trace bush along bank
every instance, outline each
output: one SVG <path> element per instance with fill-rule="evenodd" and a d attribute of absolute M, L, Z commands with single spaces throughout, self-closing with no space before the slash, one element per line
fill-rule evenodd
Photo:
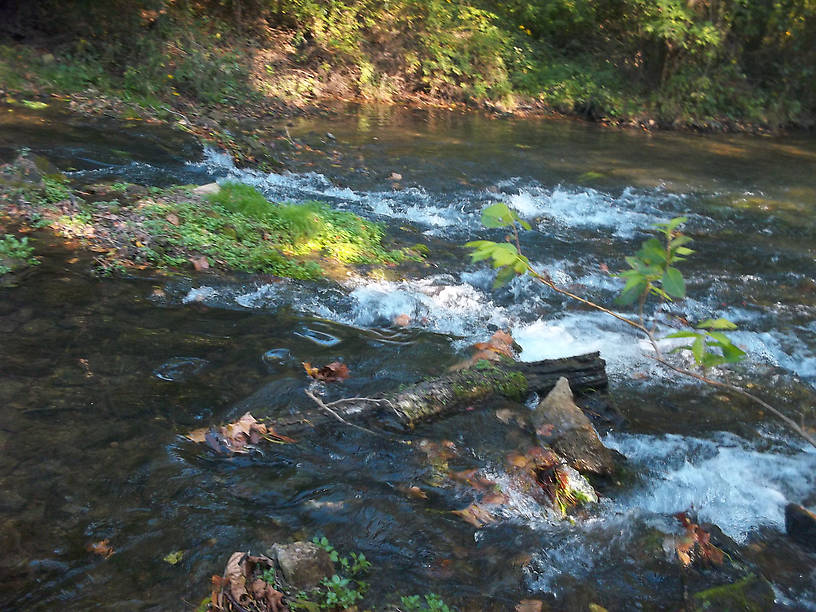
<path fill-rule="evenodd" d="M 0 167 L 0 216 L 36 229 L 48 229 L 67 239 L 75 239 L 95 253 L 95 270 L 102 275 L 130 269 L 155 269 L 168 272 L 213 270 L 258 273 L 301 279 L 314 279 L 394 266 L 401 263 L 422 260 L 421 247 L 388 247 L 383 227 L 349 212 L 334 210 L 322 203 L 284 204 L 269 202 L 253 187 L 236 183 L 227 183 L 221 187 L 214 184 L 201 188 L 190 186 L 159 188 L 122 183 L 86 186 L 79 190 L 71 190 L 59 176 L 42 172 L 36 159 L 21 156 L 13 163 Z M 29 260 L 32 254 L 28 250 L 23 256 Z"/>
<path fill-rule="evenodd" d="M 710 129 L 758 129 L 813 125 L 816 109 L 813 67 L 816 63 L 816 6 L 812 0 L 793 0 L 784 3 L 702 2 L 683 0 L 393 0 L 387 3 L 359 0 L 315 2 L 304 0 L 204 0 L 194 3 L 159 0 L 97 2 L 44 0 L 36 3 L 17 3 L 0 10 L 0 80 L 7 93 L 34 88 L 42 93 L 68 93 L 85 109 L 112 98 L 130 103 L 136 113 L 153 112 L 207 134 L 213 132 L 196 119 L 203 109 L 227 109 L 242 114 L 262 114 L 273 108 L 290 108 L 336 99 L 469 105 L 501 111 L 556 112 L 613 124 Z M 229 133 L 216 131 L 228 145 Z"/>

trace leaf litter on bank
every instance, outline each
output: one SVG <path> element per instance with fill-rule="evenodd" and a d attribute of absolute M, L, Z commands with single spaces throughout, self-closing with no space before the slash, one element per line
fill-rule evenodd
<path fill-rule="evenodd" d="M 272 427 L 258 421 L 248 412 L 235 422 L 220 427 L 200 428 L 187 433 L 186 438 L 197 443 L 204 443 L 215 452 L 222 455 L 245 454 L 249 452 L 251 446 L 255 446 L 263 440 L 276 443 L 295 443 L 293 439 L 276 432 Z"/>
<path fill-rule="evenodd" d="M 212 590 L 208 609 L 220 612 L 238 612 L 248 610 L 259 612 L 288 612 L 289 608 L 283 603 L 284 593 L 275 588 L 275 584 L 271 584 L 264 579 L 275 573 L 265 570 L 274 570 L 274 561 L 263 555 L 253 556 L 246 552 L 235 552 L 230 556 L 222 576 L 212 575 Z"/>

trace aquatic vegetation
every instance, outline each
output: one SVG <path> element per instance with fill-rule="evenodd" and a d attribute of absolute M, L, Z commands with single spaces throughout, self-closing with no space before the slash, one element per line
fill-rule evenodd
<path fill-rule="evenodd" d="M 147 258 L 161 266 L 174 267 L 182 265 L 187 258 L 184 253 L 197 252 L 232 269 L 254 272 L 268 272 L 282 276 L 307 279 L 322 277 L 322 271 L 317 256 L 348 264 L 392 264 L 407 260 L 421 260 L 420 256 L 408 249 L 387 250 L 383 245 L 384 233 L 381 225 L 364 220 L 353 213 L 333 210 L 326 205 L 318 202 L 284 205 L 267 201 L 257 189 L 243 184 L 226 183 L 219 192 L 209 197 L 210 206 L 203 206 L 198 198 L 187 198 L 184 189 L 177 189 L 143 205 L 142 210 L 149 220 L 145 227 L 164 244 L 151 244 L 147 253 Z"/>

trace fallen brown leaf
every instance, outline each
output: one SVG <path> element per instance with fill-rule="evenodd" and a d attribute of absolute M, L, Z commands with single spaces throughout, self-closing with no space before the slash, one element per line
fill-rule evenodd
<path fill-rule="evenodd" d="M 515 607 L 515 612 L 541 612 L 543 609 L 543 602 L 539 600 L 521 600 Z"/>
<path fill-rule="evenodd" d="M 700 562 L 704 565 L 723 565 L 723 551 L 710 542 L 710 534 L 704 530 L 690 519 L 686 512 L 682 512 L 675 515 L 686 531 L 684 536 L 675 540 L 675 551 L 681 563 L 687 567 L 696 561 Z"/>
<path fill-rule="evenodd" d="M 465 508 L 460 510 L 454 510 L 452 513 L 462 518 L 467 522 L 477 528 L 481 528 L 495 521 L 490 512 L 475 502 Z"/>
<path fill-rule="evenodd" d="M 515 348 L 515 343 L 512 337 L 506 332 L 499 330 L 493 334 L 487 342 L 474 343 L 473 347 L 477 352 L 471 358 L 464 362 L 456 365 L 449 369 L 456 371 L 467 368 L 472 366 L 481 360 L 498 361 L 503 357 L 515 358 L 516 354 Z"/>
<path fill-rule="evenodd" d="M 307 374 L 314 379 L 326 382 L 340 382 L 350 377 L 349 368 L 344 364 L 336 361 L 319 368 L 315 368 L 308 362 L 303 362 L 303 366 Z"/>
<path fill-rule="evenodd" d="M 169 213 L 165 218 L 169 223 L 175 226 L 179 226 L 180 222 L 179 218 L 176 214 L 172 213 Z"/>
<path fill-rule="evenodd" d="M 265 439 L 285 443 L 295 443 L 293 439 L 278 433 L 273 429 L 258 421 L 248 412 L 236 421 L 218 428 L 199 428 L 188 433 L 185 437 L 196 443 L 206 443 L 215 453 L 228 455 L 248 452 L 247 445 L 256 445 Z"/>
<path fill-rule="evenodd" d="M 105 539 L 98 542 L 90 543 L 86 546 L 86 550 L 107 559 L 111 557 L 115 552 L 108 539 Z"/>

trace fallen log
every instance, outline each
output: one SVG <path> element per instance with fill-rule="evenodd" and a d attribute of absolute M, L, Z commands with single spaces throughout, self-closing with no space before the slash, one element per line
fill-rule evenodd
<path fill-rule="evenodd" d="M 531 362 L 518 362 L 504 358 L 498 362 L 482 360 L 468 368 L 430 380 L 417 383 L 394 393 L 385 394 L 374 398 L 351 398 L 328 403 L 292 416 L 282 416 L 274 421 L 275 431 L 294 437 L 306 429 L 339 419 L 354 423 L 371 420 L 383 421 L 400 429 L 411 430 L 423 421 L 436 420 L 471 408 L 476 404 L 494 397 L 503 397 L 520 402 L 533 393 L 543 396 L 551 391 L 561 377 L 567 378 L 570 386 L 578 397 L 602 393 L 607 389 L 608 383 L 604 361 L 597 352 L 572 357 Z"/>

